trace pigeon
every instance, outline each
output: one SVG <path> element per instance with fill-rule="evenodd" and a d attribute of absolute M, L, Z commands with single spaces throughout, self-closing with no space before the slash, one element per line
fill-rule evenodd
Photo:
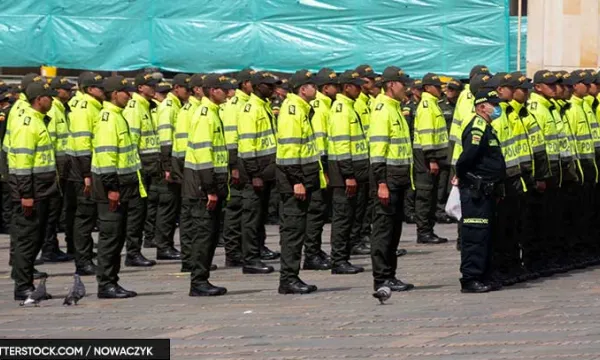
<path fill-rule="evenodd" d="M 373 292 L 373 297 L 377 298 L 382 305 L 390 298 L 392 293 L 390 288 L 383 286 L 385 287 L 380 287 L 374 294 Z"/>
<path fill-rule="evenodd" d="M 29 295 L 27 299 L 20 304 L 20 306 L 28 306 L 32 305 L 37 307 L 41 301 L 51 299 L 52 297 L 46 290 L 46 278 L 41 278 L 39 284 L 31 294 Z"/>
<path fill-rule="evenodd" d="M 75 273 L 74 278 L 74 282 L 73 286 L 69 291 L 65 299 L 64 300 L 63 305 L 68 306 L 73 305 L 77 305 L 78 301 L 84 297 L 85 297 L 86 293 L 85 287 L 79 275 Z"/>

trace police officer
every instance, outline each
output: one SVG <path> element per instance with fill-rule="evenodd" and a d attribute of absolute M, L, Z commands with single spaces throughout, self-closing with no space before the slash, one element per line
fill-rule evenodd
<path fill-rule="evenodd" d="M 361 92 L 361 87 L 365 82 L 356 71 L 349 70 L 343 73 L 339 79 L 342 92 L 336 96 L 336 100 L 332 106 L 329 127 L 329 173 L 330 185 L 333 189 L 332 207 L 333 211 L 331 230 L 331 254 L 333 266 L 331 274 L 356 274 L 364 271 L 364 268 L 349 263 L 351 247 L 350 235 L 355 222 L 361 222 L 365 208 L 359 206 L 359 191 L 368 191 L 369 177 L 369 154 L 366 135 L 359 117 L 354 108 L 354 102 Z M 362 196 L 368 197 L 368 194 Z"/>
<path fill-rule="evenodd" d="M 104 95 L 102 88 L 103 78 L 99 75 L 90 73 L 81 79 L 81 89 L 84 94 L 79 100 L 71 101 L 69 120 L 70 135 L 68 141 L 66 153 L 69 165 L 67 193 L 67 229 L 70 225 L 70 219 L 73 218 L 73 234 L 75 249 L 75 260 L 76 272 L 80 275 L 96 275 L 96 268 L 92 261 L 93 253 L 93 240 L 91 235 L 97 219 L 97 206 L 91 198 L 92 192 L 91 160 L 92 154 L 92 134 L 94 127 L 98 121 Z"/>
<path fill-rule="evenodd" d="M 10 187 L 8 183 L 8 175 L 7 154 L 3 149 L 0 153 L 0 183 L 2 194 L 1 202 L 2 201 L 1 215 L 2 223 L 1 229 L 2 233 L 10 233 L 10 226 L 12 210 L 12 203 Z M 3 143 L 7 130 L 8 117 L 9 117 L 12 107 L 8 86 L 4 85 L 0 89 L 0 143 Z"/>
<path fill-rule="evenodd" d="M 94 129 L 92 167 L 93 198 L 97 204 L 99 233 L 98 238 L 97 280 L 98 284 L 97 298 L 127 298 L 136 296 L 137 292 L 126 290 L 118 284 L 121 265 L 121 252 L 131 227 L 139 227 L 136 221 L 137 212 L 143 211 L 141 203 L 134 200 L 147 196 L 140 177 L 141 163 L 127 123 L 122 113 L 130 98 L 129 92 L 134 90 L 123 76 L 113 76 L 104 79 L 102 86 L 105 93 L 105 100 L 96 125 Z"/>
<path fill-rule="evenodd" d="M 34 82 L 27 86 L 25 93 L 29 106 L 22 107 L 23 112 L 21 116 L 13 118 L 16 123 L 12 124 L 8 135 L 10 146 L 8 154 L 9 180 L 12 192 L 13 206 L 13 213 L 11 229 L 11 238 L 14 242 L 14 247 L 12 276 L 15 282 L 14 295 L 14 300 L 25 300 L 34 289 L 33 281 L 34 273 L 34 260 L 43 245 L 48 214 L 49 198 L 55 195 L 59 190 L 57 185 L 55 157 L 52 142 L 47 127 L 49 119 L 45 115 L 50 109 L 52 105 L 52 98 L 55 94 L 48 84 Z"/>
<path fill-rule="evenodd" d="M 360 211 L 355 215 L 360 219 L 353 223 L 353 227 L 350 236 L 353 255 L 366 255 L 370 253 L 370 239 L 373 207 L 375 206 L 375 199 L 370 199 L 368 195 L 369 184 L 361 184 L 361 189 L 357 193 L 358 208 L 365 209 L 365 211 Z M 360 65 L 355 70 L 364 82 L 361 88 L 361 92 L 359 96 L 355 101 L 354 105 L 356 113 L 358 114 L 365 134 L 368 132 L 370 126 L 371 104 L 374 100 L 372 93 L 375 82 L 375 78 L 378 76 L 370 65 Z"/>
<path fill-rule="evenodd" d="M 55 155 L 60 183 L 60 189 L 66 189 L 67 183 L 65 170 L 68 170 L 67 165 L 66 150 L 68 141 L 69 131 L 67 120 L 67 116 L 70 111 L 68 104 L 74 84 L 69 82 L 65 77 L 55 77 L 50 84 L 51 88 L 55 91 L 57 95 L 53 100 L 53 104 L 48 114 L 51 120 L 47 127 L 54 146 Z M 65 238 L 68 248 L 67 254 L 60 250 L 57 237 L 57 230 L 63 208 L 63 196 L 60 192 L 50 198 L 47 229 L 41 258 L 45 262 L 63 262 L 73 260 L 74 247 L 72 235 L 72 228 L 65 229 Z"/>
<path fill-rule="evenodd" d="M 445 207 L 450 189 L 450 163 L 452 155 L 452 147 L 449 141 L 448 156 L 440 161 L 440 174 L 439 178 L 437 200 L 436 217 L 437 223 L 450 223 L 454 222 L 445 212 Z M 446 124 L 447 131 L 450 132 L 454 113 L 459 95 L 463 85 L 457 80 L 452 78 L 447 81 L 443 97 L 438 102 L 438 104 L 443 113 Z"/>
<path fill-rule="evenodd" d="M 257 72 L 252 69 L 244 69 L 237 74 L 238 86 L 235 90 L 235 94 L 225 106 L 221 117 L 223 122 L 226 145 L 228 150 L 229 166 L 231 170 L 230 191 L 230 196 L 226 204 L 223 227 L 223 238 L 226 256 L 226 261 L 225 265 L 228 267 L 239 267 L 243 266 L 242 255 L 242 192 L 248 180 L 238 158 L 238 117 L 245 105 L 248 101 L 252 92 L 252 88 L 251 77 Z"/>
<path fill-rule="evenodd" d="M 448 133 L 443 115 L 438 105 L 438 101 L 441 96 L 441 80 L 436 74 L 428 73 L 422 79 L 424 90 L 421 101 L 417 108 L 414 130 L 415 182 L 416 187 L 415 204 L 415 210 L 417 229 L 417 243 L 424 244 L 438 244 L 447 242 L 447 239 L 437 236 L 433 230 L 435 222 L 435 211 L 437 204 L 437 188 L 439 181 L 440 162 L 446 157 L 448 146 Z"/>
<path fill-rule="evenodd" d="M 411 144 L 414 139 L 414 120 L 416 116 L 416 110 L 421 97 L 422 89 L 422 79 L 416 79 L 407 84 L 406 96 L 402 103 L 402 113 L 409 127 L 411 139 Z M 405 192 L 404 209 L 404 214 L 405 222 L 409 224 L 415 224 L 415 192 L 412 187 L 408 187 Z"/>
<path fill-rule="evenodd" d="M 178 114 L 182 106 L 189 98 L 189 84 L 192 76 L 185 74 L 176 74 L 173 79 L 172 84 L 173 88 L 157 108 L 158 122 L 158 131 L 161 153 L 161 163 L 164 179 L 157 183 L 158 201 L 155 234 L 155 239 L 158 260 L 181 260 L 181 254 L 174 246 L 175 225 L 181 198 L 179 185 L 171 180 L 171 159 L 173 144 L 173 134 Z"/>
<path fill-rule="evenodd" d="M 184 197 L 193 201 L 192 215 L 194 232 L 192 240 L 192 251 L 191 262 L 192 266 L 191 281 L 189 296 L 214 296 L 223 295 L 227 292 L 226 288 L 213 285 L 208 281 L 212 262 L 219 237 L 219 229 L 223 203 L 228 196 L 228 153 L 224 136 L 223 125 L 219 115 L 219 105 L 226 101 L 227 90 L 235 88 L 235 84 L 231 82 L 229 78 L 218 74 L 210 74 L 203 80 L 205 95 L 200 106 L 193 115 L 192 126 L 185 158 L 184 179 L 182 191 Z"/>
<path fill-rule="evenodd" d="M 396 251 L 401 237 L 405 194 L 406 189 L 413 186 L 412 177 L 413 155 L 409 127 L 401 112 L 400 102 L 406 95 L 406 86 L 409 81 L 408 76 L 400 69 L 396 67 L 387 67 L 383 73 L 383 85 L 384 95 L 380 97 L 375 107 L 369 132 L 371 192 L 377 196 L 376 208 L 373 213 L 373 229 L 371 249 L 371 258 L 373 267 L 374 289 L 382 287 L 388 287 L 393 291 L 406 291 L 413 288 L 413 284 L 405 283 L 396 278 L 397 264 L 397 256 Z"/>
<path fill-rule="evenodd" d="M 134 82 L 136 89 L 123 112 L 124 117 L 129 125 L 133 143 L 137 146 L 142 164 L 142 178 L 145 188 L 151 190 L 160 180 L 160 145 L 158 141 L 157 132 L 152 120 L 150 110 L 156 105 L 151 101 L 155 94 L 155 87 L 160 81 L 151 74 L 140 73 L 135 78 Z M 156 264 L 155 260 L 148 260 L 141 253 L 143 229 L 147 213 L 148 202 L 146 198 L 132 199 L 130 206 L 138 208 L 137 202 L 141 202 L 142 211 L 133 214 L 132 225 L 128 230 L 126 242 L 127 254 L 125 261 L 126 266 L 148 267 Z M 139 222 L 139 228 L 135 227 Z"/>
<path fill-rule="evenodd" d="M 187 102 L 183 105 L 178 114 L 176 122 L 173 142 L 171 172 L 171 178 L 173 182 L 181 186 L 183 182 L 183 178 L 185 158 L 188 142 L 188 134 L 191 128 L 192 118 L 194 113 L 200 105 L 204 93 L 202 88 L 205 75 L 201 74 L 196 74 L 191 76 L 189 84 L 191 93 Z M 182 197 L 181 202 L 179 236 L 182 261 L 181 272 L 191 272 L 192 268 L 191 262 L 192 244 L 192 238 L 194 231 L 191 214 L 194 201 Z"/>
<path fill-rule="evenodd" d="M 327 270 L 331 269 L 331 259 L 322 249 L 322 235 L 323 229 L 328 213 L 328 207 L 331 197 L 327 189 L 314 189 L 312 193 L 307 217 L 307 235 L 304 246 L 304 256 L 303 270 Z M 315 100 L 311 101 L 312 109 L 314 113 L 311 118 L 311 123 L 315 136 L 316 145 L 321 157 L 321 163 L 324 169 L 325 174 L 327 174 L 328 144 L 329 125 L 331 104 L 333 100 L 338 92 L 338 78 L 336 73 L 332 70 L 328 68 L 323 68 L 317 74 L 315 78 L 315 82 L 319 90 L 317 91 Z"/>
<path fill-rule="evenodd" d="M 299 277 L 300 263 L 303 245 L 306 238 L 307 229 L 311 228 L 308 216 L 312 193 L 316 190 L 326 188 L 326 182 L 310 119 L 310 101 L 314 100 L 316 96 L 315 76 L 307 70 L 299 70 L 290 79 L 290 84 L 295 91 L 288 95 L 282 106 L 278 121 L 277 136 L 277 188 L 281 198 L 281 222 L 280 226 L 281 260 L 280 280 L 278 292 L 282 294 L 303 294 L 317 291 L 317 286 L 304 283 Z"/>
<path fill-rule="evenodd" d="M 268 99 L 272 96 L 274 87 L 280 80 L 272 74 L 267 72 L 260 72 L 252 75 L 253 92 L 239 115 L 238 122 L 238 156 L 241 160 L 248 179 L 242 194 L 243 200 L 242 221 L 244 225 L 242 232 L 243 274 L 267 274 L 274 271 L 273 267 L 261 262 L 261 248 L 264 243 L 264 227 L 266 219 L 271 191 L 275 184 L 275 157 L 277 148 L 275 134 L 277 129 L 274 116 L 268 104 Z"/>
<path fill-rule="evenodd" d="M 490 251 L 494 214 L 497 195 L 494 191 L 504 179 L 506 173 L 504 160 L 498 139 L 493 128 L 490 123 L 503 112 L 498 105 L 501 101 L 496 92 L 483 90 L 475 94 L 475 109 L 476 115 L 464 129 L 462 137 L 462 152 L 456 164 L 456 171 L 459 182 L 462 212 L 461 251 L 461 293 L 479 293 L 491 291 L 491 286 L 487 283 L 489 279 Z"/>

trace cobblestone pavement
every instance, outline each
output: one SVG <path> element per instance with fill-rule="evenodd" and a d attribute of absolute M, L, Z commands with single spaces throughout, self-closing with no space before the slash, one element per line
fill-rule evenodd
<path fill-rule="evenodd" d="M 598 269 L 587 269 L 511 287 L 503 291 L 479 295 L 464 295 L 459 292 L 459 258 L 454 241 L 443 245 L 417 245 L 414 225 L 407 225 L 401 243 L 410 253 L 399 260 L 399 278 L 417 285 L 410 293 L 395 293 L 385 306 L 373 299 L 370 257 L 355 257 L 354 263 L 368 267 L 365 273 L 354 276 L 332 275 L 328 272 L 301 271 L 302 279 L 318 286 L 319 292 L 302 296 L 277 294 L 278 274 L 262 275 L 243 275 L 240 269 L 224 269 L 224 249 L 218 248 L 215 262 L 220 268 L 212 274 L 211 282 L 228 287 L 228 295 L 216 298 L 188 298 L 189 276 L 179 273 L 178 262 L 162 262 L 150 269 L 122 268 L 121 285 L 139 293 L 138 298 L 122 300 L 101 300 L 96 298 L 96 283 L 93 277 L 83 277 L 89 295 L 75 307 L 62 307 L 62 301 L 72 281 L 73 264 L 44 264 L 37 268 L 49 272 L 48 289 L 55 299 L 44 302 L 37 308 L 21 308 L 12 299 L 13 286 L 9 277 L 8 258 L 9 241 L 6 235 L 0 237 L 0 309 L 0 337 L 28 338 L 34 337 L 85 338 L 128 337 L 170 338 L 172 359 L 358 359 L 379 358 L 402 359 L 578 359 L 600 359 L 600 289 Z M 274 249 L 278 248 L 277 227 L 269 226 L 267 244 Z M 437 226 L 438 234 L 455 239 L 455 225 Z M 154 249 L 144 249 L 145 255 L 154 259 Z M 329 239 L 329 225 L 323 237 Z"/>

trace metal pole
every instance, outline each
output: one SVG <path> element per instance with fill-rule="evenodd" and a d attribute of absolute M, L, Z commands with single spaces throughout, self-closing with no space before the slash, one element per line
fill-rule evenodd
<path fill-rule="evenodd" d="M 521 71 L 521 31 L 522 9 L 522 0 L 518 0 L 518 20 L 517 24 L 518 28 L 517 31 L 517 57 L 516 61 L 517 71 Z"/>

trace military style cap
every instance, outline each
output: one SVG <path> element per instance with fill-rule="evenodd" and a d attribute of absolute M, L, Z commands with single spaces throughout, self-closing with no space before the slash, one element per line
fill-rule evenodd
<path fill-rule="evenodd" d="M 266 84 L 270 84 L 277 85 L 281 84 L 281 81 L 278 77 L 273 74 L 269 72 L 264 71 L 262 72 L 256 72 L 256 73 L 252 75 L 251 81 L 252 85 Z"/>
<path fill-rule="evenodd" d="M 351 70 L 347 70 L 340 75 L 338 80 L 340 85 L 350 84 L 358 86 L 360 86 L 366 83 L 361 77 L 360 75 L 357 71 Z"/>
<path fill-rule="evenodd" d="M 380 75 L 375 78 L 374 79 L 374 84 L 375 86 L 380 88 L 383 87 L 384 81 L 384 79 L 382 75 Z"/>
<path fill-rule="evenodd" d="M 472 94 L 475 94 L 481 90 L 479 89 L 487 88 L 491 88 L 486 84 L 490 81 L 491 77 L 491 76 L 487 74 L 478 74 L 473 77 L 470 81 L 470 90 Z"/>
<path fill-rule="evenodd" d="M 410 85 L 411 89 L 422 90 L 423 90 L 423 83 L 421 79 L 415 79 Z"/>
<path fill-rule="evenodd" d="M 181 86 L 187 88 L 189 88 L 190 81 L 191 79 L 191 75 L 183 73 L 182 74 L 178 74 L 174 76 L 172 83 L 173 86 L 177 86 L 175 85 Z"/>
<path fill-rule="evenodd" d="M 162 81 L 156 85 L 156 87 L 155 91 L 159 93 L 166 93 L 170 92 L 173 88 L 172 84 L 169 83 L 165 81 Z"/>
<path fill-rule="evenodd" d="M 374 71 L 370 65 L 360 65 L 354 70 L 359 73 L 360 77 L 364 77 L 372 79 L 373 79 L 378 76 L 377 75 Z"/>
<path fill-rule="evenodd" d="M 72 90 L 75 86 L 75 84 L 70 82 L 67 78 L 63 77 L 54 77 L 50 83 L 51 88 L 55 90 L 61 89 L 66 90 Z"/>
<path fill-rule="evenodd" d="M 593 78 L 591 74 L 586 71 L 582 70 L 576 70 L 572 72 L 571 72 L 569 77 L 565 77 L 563 74 L 563 83 L 567 85 L 575 85 L 579 83 L 582 83 L 588 85 L 592 83 L 593 82 Z"/>
<path fill-rule="evenodd" d="M 278 86 L 287 91 L 291 91 L 289 81 L 287 78 L 281 78 L 281 84 L 279 85 Z"/>
<path fill-rule="evenodd" d="M 25 93 L 28 99 L 34 99 L 38 97 L 47 96 L 51 97 L 57 95 L 56 91 L 51 88 L 49 84 L 40 82 L 33 82 L 26 87 Z"/>
<path fill-rule="evenodd" d="M 138 86 L 144 85 L 151 86 L 155 86 L 161 81 L 151 73 L 141 73 L 137 75 L 136 76 L 134 82 L 134 83 L 137 89 Z"/>
<path fill-rule="evenodd" d="M 21 82 L 20 89 L 24 91 L 31 84 L 37 82 L 41 82 L 39 83 L 45 82 L 44 78 L 40 75 L 33 73 L 28 73 L 22 78 Z"/>
<path fill-rule="evenodd" d="M 195 74 L 190 77 L 190 80 L 189 84 L 191 90 L 192 89 L 195 87 L 203 87 L 203 82 L 207 75 L 203 74 Z"/>
<path fill-rule="evenodd" d="M 479 105 L 485 103 L 489 103 L 493 105 L 497 105 L 502 102 L 502 100 L 498 95 L 498 93 L 494 90 L 489 91 L 487 90 L 483 90 L 478 92 L 475 94 L 475 99 L 474 103 L 475 105 Z"/>
<path fill-rule="evenodd" d="M 292 75 L 289 81 L 290 85 L 294 88 L 297 88 L 303 85 L 310 84 L 316 84 L 316 82 L 315 75 L 311 72 L 305 69 L 303 69 L 298 71 Z"/>
<path fill-rule="evenodd" d="M 329 68 L 322 68 L 317 74 L 315 78 L 316 84 L 319 86 L 321 86 L 329 84 L 338 84 L 338 76 L 336 72 Z"/>
<path fill-rule="evenodd" d="M 81 72 L 78 78 L 77 84 L 80 86 L 82 85 L 84 79 L 87 78 L 93 78 L 96 74 L 92 72 L 88 71 Z"/>
<path fill-rule="evenodd" d="M 492 77 L 489 81 L 487 85 L 492 88 L 503 87 L 516 87 L 520 82 L 510 74 L 505 72 L 499 72 Z"/>
<path fill-rule="evenodd" d="M 512 75 L 512 77 L 518 81 L 518 85 L 515 85 L 516 88 L 525 89 L 529 89 L 533 88 L 533 84 L 531 79 L 527 78 L 523 73 L 519 72 L 514 72 L 510 74 Z"/>
<path fill-rule="evenodd" d="M 463 86 L 461 82 L 453 78 L 449 78 L 451 79 L 447 82 L 447 85 L 446 85 L 448 89 L 458 90 L 458 91 L 462 90 Z"/>
<path fill-rule="evenodd" d="M 0 92 L 0 101 L 7 101 L 9 98 L 11 94 L 11 92 L 9 91 L 2 91 L 4 92 Z"/>
<path fill-rule="evenodd" d="M 103 78 L 102 76 L 97 74 L 93 74 L 93 76 L 87 76 L 82 79 L 82 82 L 81 87 L 84 88 L 95 87 L 102 88 L 103 86 Z"/>
<path fill-rule="evenodd" d="M 388 66 L 383 72 L 381 76 L 383 80 L 383 83 L 391 81 L 397 81 L 401 82 L 405 84 L 409 82 L 410 80 L 409 76 L 401 69 L 395 66 Z"/>
<path fill-rule="evenodd" d="M 491 75 L 491 74 L 487 66 L 483 65 L 475 65 L 470 71 L 469 77 L 471 80 L 474 76 L 479 75 Z"/>
<path fill-rule="evenodd" d="M 560 80 L 556 75 L 556 74 L 551 71 L 547 70 L 538 70 L 534 75 L 533 80 L 534 84 L 555 84 L 559 82 Z"/>
<path fill-rule="evenodd" d="M 113 76 L 105 78 L 102 86 L 105 92 L 122 91 L 131 92 L 136 90 L 135 86 L 129 81 L 125 77 L 117 75 L 118 76 Z"/>
<path fill-rule="evenodd" d="M 441 86 L 442 84 L 442 82 L 438 75 L 431 73 L 427 73 L 423 78 L 422 80 L 423 86 L 428 85 L 437 86 Z"/>
<path fill-rule="evenodd" d="M 235 89 L 237 88 L 237 84 L 232 84 L 229 77 L 221 74 L 208 74 L 203 81 L 203 86 L 209 88 L 219 88 L 224 90 Z"/>
<path fill-rule="evenodd" d="M 235 89 L 237 89 L 239 86 L 239 81 L 237 79 L 233 78 L 231 78 L 230 76 L 229 81 L 234 87 L 235 85 Z"/>
<path fill-rule="evenodd" d="M 243 83 L 247 81 L 251 81 L 254 74 L 256 74 L 256 71 L 250 68 L 245 68 L 247 69 L 244 69 L 239 72 L 238 73 L 236 77 L 238 82 L 241 83 Z"/>

